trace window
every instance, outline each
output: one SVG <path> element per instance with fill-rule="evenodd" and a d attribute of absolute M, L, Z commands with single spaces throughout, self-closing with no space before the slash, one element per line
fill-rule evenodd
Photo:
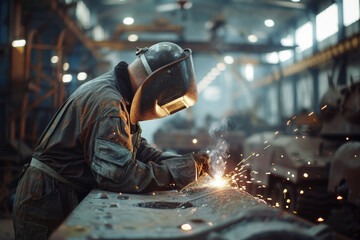
<path fill-rule="evenodd" d="M 302 51 L 311 47 L 312 47 L 313 43 L 313 28 L 311 22 L 308 22 L 306 23 L 296 30 L 295 35 L 295 40 L 297 45 L 299 46 L 297 50 Z"/>
<path fill-rule="evenodd" d="M 249 64 L 246 64 L 245 67 L 245 76 L 248 82 L 249 81 L 253 81 L 254 79 L 254 69 L 253 65 Z"/>
<path fill-rule="evenodd" d="M 316 40 L 321 41 L 334 34 L 339 31 L 338 30 L 338 9 L 337 4 L 333 4 L 316 16 Z"/>
<path fill-rule="evenodd" d="M 293 56 L 293 52 L 290 50 L 283 50 L 285 51 L 280 51 L 279 54 L 279 58 L 281 62 L 284 62 L 288 60 Z"/>
<path fill-rule="evenodd" d="M 90 12 L 88 8 L 84 2 L 83 1 L 79 1 L 78 3 L 77 1 L 76 12 L 76 16 L 78 20 L 82 25 L 85 28 L 89 28 L 91 27 L 90 18 Z"/>
<path fill-rule="evenodd" d="M 344 24 L 345 26 L 349 26 L 351 24 L 355 22 L 359 19 L 359 0 L 343 0 L 343 8 Z"/>

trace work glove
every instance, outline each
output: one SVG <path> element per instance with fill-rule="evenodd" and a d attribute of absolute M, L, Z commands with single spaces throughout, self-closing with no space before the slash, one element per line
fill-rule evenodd
<path fill-rule="evenodd" d="M 202 176 L 204 173 L 208 173 L 210 170 L 210 160 L 211 162 L 209 155 L 206 153 L 201 153 L 197 154 L 193 154 L 193 157 L 197 165 L 198 175 L 198 176 Z"/>

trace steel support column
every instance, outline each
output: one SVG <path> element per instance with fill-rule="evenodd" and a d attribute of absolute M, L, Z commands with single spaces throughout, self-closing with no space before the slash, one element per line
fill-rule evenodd
<path fill-rule="evenodd" d="M 310 74 L 312 79 L 313 93 L 313 97 L 312 108 L 315 113 L 319 113 L 319 72 L 318 68 L 312 68 L 314 69 L 309 69 Z"/>

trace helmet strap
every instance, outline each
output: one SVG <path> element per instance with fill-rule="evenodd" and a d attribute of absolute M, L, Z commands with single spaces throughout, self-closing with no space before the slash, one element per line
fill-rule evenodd
<path fill-rule="evenodd" d="M 140 59 L 142 63 L 146 70 L 146 71 L 148 74 L 149 76 L 152 72 L 152 71 L 146 59 L 144 54 L 141 54 L 140 57 Z"/>

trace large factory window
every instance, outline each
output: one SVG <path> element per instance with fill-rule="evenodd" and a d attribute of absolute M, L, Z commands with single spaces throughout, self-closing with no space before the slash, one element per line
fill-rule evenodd
<path fill-rule="evenodd" d="M 337 4 L 333 4 L 327 8 L 316 16 L 316 40 L 321 41 L 334 34 L 339 31 L 338 30 L 338 9 Z"/>
<path fill-rule="evenodd" d="M 300 52 L 312 47 L 313 43 L 313 31 L 312 29 L 313 27 L 311 22 L 307 22 L 296 30 L 295 35 L 295 40 L 297 45 L 299 46 L 298 49 Z"/>
<path fill-rule="evenodd" d="M 344 24 L 345 26 L 349 26 L 350 25 L 358 20 L 359 20 L 360 16 L 359 4 L 359 0 L 344 0 L 343 3 L 343 8 Z"/>

